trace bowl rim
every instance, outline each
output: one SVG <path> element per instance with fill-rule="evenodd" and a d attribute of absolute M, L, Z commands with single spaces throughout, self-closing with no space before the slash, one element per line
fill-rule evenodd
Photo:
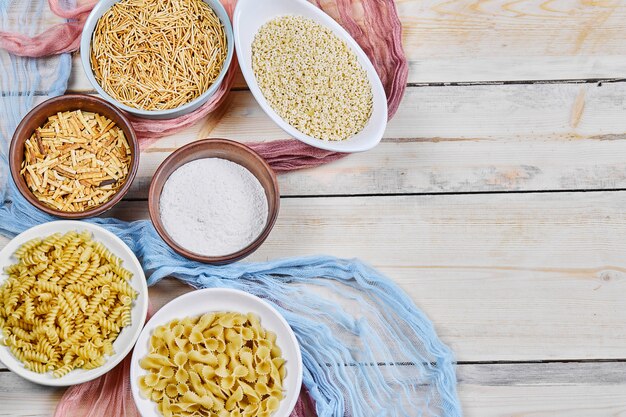
<path fill-rule="evenodd" d="M 268 237 L 277 219 L 280 207 L 280 194 L 278 182 L 275 172 L 265 160 L 259 154 L 249 147 L 239 142 L 221 138 L 206 138 L 189 143 L 181 147 L 169 155 L 159 166 L 153 175 L 148 194 L 148 201 L 149 215 L 152 223 L 157 232 L 167 245 L 180 255 L 186 258 L 203 263 L 220 265 L 234 262 L 244 258 L 253 253 Z M 172 173 L 185 164 L 177 164 L 176 160 L 182 153 L 195 148 L 204 148 L 219 144 L 226 145 L 239 149 L 261 163 L 265 171 L 270 175 L 274 197 L 273 201 L 275 209 L 269 212 L 267 221 L 265 226 L 259 235 L 245 247 L 233 253 L 220 256 L 207 256 L 198 254 L 183 247 L 173 240 L 165 229 L 160 217 L 160 192 L 157 196 L 157 183 L 155 179 L 161 177 L 168 168 L 172 167 Z M 167 181 L 168 177 L 163 179 L 163 186 Z M 268 205 L 271 203 L 268 198 Z M 256 177 L 253 172 L 248 170 Z"/>
<path fill-rule="evenodd" d="M 384 135 L 388 121 L 388 113 L 387 96 L 381 80 L 371 60 L 350 33 L 325 12 L 313 4 L 305 0 L 289 0 L 307 12 L 299 14 L 306 18 L 311 19 L 329 29 L 339 38 L 346 43 L 355 54 L 359 63 L 366 72 L 371 85 L 373 96 L 373 107 L 370 119 L 362 131 L 345 140 L 337 141 L 324 140 L 313 137 L 300 131 L 283 119 L 273 108 L 266 99 L 258 84 L 254 71 L 247 67 L 252 65 L 244 51 L 241 33 L 241 16 L 245 13 L 244 10 L 257 6 L 254 0 L 238 0 L 233 16 L 233 25 L 235 45 L 239 67 L 250 90 L 257 102 L 270 119 L 284 131 L 300 141 L 314 147 L 334 152 L 349 153 L 363 152 L 374 148 L 380 143 Z M 357 142 L 349 142 L 353 137 L 362 133 L 372 121 L 374 117 L 374 106 L 377 94 L 382 96 L 379 112 L 384 122 L 379 125 L 375 125 L 370 135 L 374 136 L 374 140 L 365 140 Z M 274 18 L 292 13 L 286 11 L 272 15 Z M 266 7 L 281 0 L 270 0 Z"/>
<path fill-rule="evenodd" d="M 90 60 L 91 52 L 91 40 L 98 21 L 104 12 L 122 0 L 114 0 L 113 4 L 107 6 L 105 1 L 99 1 L 93 8 L 85 22 L 80 41 L 80 53 L 82 66 L 89 81 L 95 89 L 105 100 L 127 112 L 142 117 L 151 118 L 174 118 L 192 112 L 209 99 L 217 90 L 224 80 L 229 69 L 230 69 L 235 48 L 234 43 L 234 34 L 230 18 L 226 10 L 220 1 L 208 0 L 202 0 L 215 12 L 222 13 L 226 17 L 225 21 L 218 16 L 224 27 L 227 47 L 227 55 L 216 81 L 211 84 L 207 90 L 193 100 L 173 109 L 155 110 L 147 110 L 135 108 L 119 102 L 105 91 L 95 78 Z M 96 14 L 101 14 L 96 18 Z"/>
<path fill-rule="evenodd" d="M 96 233 L 106 236 L 115 242 L 119 247 L 132 260 L 133 268 L 137 270 L 140 288 L 135 288 L 138 292 L 138 297 L 135 303 L 141 298 L 145 299 L 140 309 L 137 305 L 137 314 L 141 322 L 127 344 L 112 355 L 108 356 L 106 362 L 101 366 L 87 371 L 86 377 L 79 378 L 77 382 L 67 383 L 65 377 L 44 380 L 42 374 L 37 374 L 22 367 L 15 369 L 12 363 L 4 363 L 8 368 L 19 376 L 27 380 L 40 385 L 48 386 L 63 387 L 81 384 L 95 379 L 107 373 L 125 359 L 136 344 L 146 322 L 149 301 L 148 294 L 148 288 L 145 273 L 137 257 L 127 244 L 122 241 L 118 236 L 101 226 L 90 222 L 71 220 L 57 220 L 36 225 L 25 230 L 13 238 L 0 252 L 3 253 L 21 239 L 31 235 L 39 236 L 43 233 L 52 233 L 79 229 L 87 230 L 94 235 L 94 239 L 98 240 Z M 0 274 L 3 278 L 1 282 L 5 281 L 7 275 L 3 272 Z M 134 312 L 131 307 L 131 317 Z"/>
<path fill-rule="evenodd" d="M 146 323 L 138 338 L 137 343 L 144 337 L 144 333 L 151 332 L 155 328 L 170 321 L 161 319 L 161 316 L 168 316 L 168 310 L 180 303 L 192 298 L 199 298 L 210 300 L 210 295 L 229 295 L 258 304 L 268 309 L 271 314 L 284 326 L 287 331 L 285 337 L 295 349 L 297 374 L 295 384 L 296 390 L 286 408 L 288 417 L 293 410 L 299 397 L 302 384 L 304 365 L 302 358 L 302 349 L 293 329 L 284 316 L 272 305 L 264 299 L 249 292 L 233 288 L 216 287 L 198 289 L 185 293 L 171 300 L 157 311 Z M 134 349 L 132 353 L 130 372 L 132 396 L 141 416 L 145 416 L 143 409 L 139 404 L 141 399 L 136 378 L 138 377 L 137 373 L 140 368 L 138 364 L 138 349 Z M 215 310 L 211 306 L 209 300 L 205 312 L 218 311 L 229 311 L 224 309 Z M 183 311 L 182 313 L 177 315 L 179 319 L 187 316 L 194 315 Z M 150 413 L 149 416 L 157 416 L 157 413 Z M 263 327 L 263 320 L 261 316 L 261 324 Z M 238 311 L 234 307 L 231 311 Z M 284 347 L 278 346 L 284 351 Z M 285 401 L 287 397 L 280 401 Z"/>
<path fill-rule="evenodd" d="M 127 193 L 131 187 L 138 170 L 140 155 L 139 142 L 135 130 L 126 116 L 115 106 L 99 97 L 86 94 L 68 94 L 51 98 L 39 104 L 26 114 L 19 123 L 12 137 L 9 153 L 9 166 L 12 178 L 19 192 L 31 205 L 48 214 L 64 219 L 82 219 L 99 215 L 107 211 L 117 204 Z M 20 158 L 19 153 L 23 153 L 23 143 L 20 138 L 24 141 L 31 136 L 33 132 L 26 132 L 29 120 L 37 114 L 58 102 L 70 102 L 78 99 L 92 102 L 99 106 L 105 107 L 119 118 L 123 126 L 119 126 L 129 132 L 128 139 L 133 149 L 130 169 L 125 182 L 119 190 L 106 202 L 93 208 L 80 212 L 65 212 L 48 206 L 36 198 L 30 190 L 16 165 L 16 159 Z M 18 150 L 18 142 L 22 142 L 20 148 Z"/>

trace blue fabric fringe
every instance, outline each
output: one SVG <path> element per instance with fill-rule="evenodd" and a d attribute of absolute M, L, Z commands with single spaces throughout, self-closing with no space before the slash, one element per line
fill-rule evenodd
<path fill-rule="evenodd" d="M 147 273 L 149 286 L 171 275 L 197 288 L 223 287 L 239 289 L 264 298 L 280 311 L 291 325 L 301 345 L 305 369 L 303 381 L 315 403 L 318 417 L 365 416 L 429 416 L 456 417 L 462 415 L 456 391 L 456 379 L 452 352 L 439 340 L 431 323 L 402 290 L 386 277 L 358 260 L 346 260 L 325 256 L 318 256 L 257 263 L 239 263 L 223 266 L 210 266 L 188 260 L 176 254 L 162 241 L 149 221 L 124 222 L 113 218 L 96 218 L 88 221 L 102 226 L 118 235 L 136 254 Z M 7 150 L 10 136 L 20 119 L 34 104 L 35 93 L 51 96 L 62 95 L 66 88 L 71 68 L 71 58 L 69 54 L 43 60 L 13 57 L 0 50 L 0 78 L 1 98 L 0 113 L 5 128 L 0 146 L 2 182 L 0 213 L 0 232 L 6 236 L 12 236 L 38 224 L 56 219 L 31 206 L 18 192 L 8 173 Z M 37 0 L 21 5 L 18 26 L 31 35 L 41 18 L 44 0 Z M 0 14 L 4 30 L 9 30 L 8 11 L 18 1 L 0 0 Z M 41 77 L 41 73 L 52 67 L 55 72 L 53 77 Z"/>

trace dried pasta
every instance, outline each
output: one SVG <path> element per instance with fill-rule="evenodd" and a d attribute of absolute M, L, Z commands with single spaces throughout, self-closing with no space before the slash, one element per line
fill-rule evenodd
<path fill-rule="evenodd" d="M 250 312 L 246 315 L 235 312 L 212 312 L 196 317 L 187 317 L 180 320 L 176 319 L 155 329 L 149 343 L 149 353 L 141 359 L 140 366 L 148 372 L 139 378 L 138 385 L 143 396 L 157 403 L 158 410 L 166 417 L 208 416 L 268 417 L 278 408 L 283 396 L 283 381 L 286 375 L 285 361 L 281 356 L 281 350 L 276 344 L 276 335 L 262 327 L 259 318 Z"/>
<path fill-rule="evenodd" d="M 115 122 L 100 114 L 79 110 L 60 112 L 50 116 L 44 124 L 36 129 L 24 145 L 24 158 L 22 162 L 20 172 L 33 195 L 44 204 L 58 210 L 68 212 L 83 212 L 99 206 L 110 200 L 127 181 L 132 162 L 132 151 L 124 132 Z"/>
<path fill-rule="evenodd" d="M 130 324 L 130 311 L 137 294 L 128 281 L 133 275 L 121 266 L 121 260 L 100 243 L 94 241 L 88 231 L 80 233 L 73 231 L 65 234 L 57 233 L 42 239 L 34 239 L 22 245 L 14 254 L 19 262 L 4 268 L 8 278 L 0 287 L 0 324 L 1 336 L 0 343 L 8 347 L 15 357 L 22 362 L 26 368 L 39 373 L 51 372 L 54 377 L 62 377 L 76 368 L 93 369 L 104 364 L 105 356 L 113 354 L 113 344 L 122 328 Z"/>
<path fill-rule="evenodd" d="M 97 22 L 92 39 L 90 61 L 96 79 L 105 91 L 118 101 L 133 108 L 148 110 L 161 110 L 177 108 L 199 97 L 217 80 L 226 60 L 228 49 L 224 26 L 214 11 L 202 0 L 123 0 L 114 4 Z"/>

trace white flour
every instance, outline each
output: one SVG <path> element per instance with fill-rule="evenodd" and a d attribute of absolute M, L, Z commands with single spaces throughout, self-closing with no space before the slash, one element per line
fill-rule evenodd
<path fill-rule="evenodd" d="M 262 186 L 253 174 L 243 167 L 230 161 L 218 158 L 204 158 L 187 163 L 173 172 L 164 185 L 160 199 L 160 214 L 164 227 L 173 240 L 186 249 L 204 256 L 221 256 L 231 254 L 245 247 L 260 235 L 267 222 L 268 206 L 266 195 Z"/>

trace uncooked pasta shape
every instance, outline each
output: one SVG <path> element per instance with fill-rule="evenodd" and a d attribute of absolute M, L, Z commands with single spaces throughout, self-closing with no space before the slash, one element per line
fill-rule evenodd
<path fill-rule="evenodd" d="M 104 365 L 107 355 L 113 354 L 113 344 L 122 329 L 131 324 L 131 306 L 138 294 L 129 283 L 132 273 L 122 267 L 120 259 L 109 251 L 102 243 L 94 241 L 89 232 L 78 233 L 73 231 L 65 234 L 56 233 L 43 239 L 34 239 L 23 244 L 13 255 L 19 262 L 4 268 L 8 278 L 0 287 L 0 328 L 2 332 L 0 343 L 8 347 L 15 357 L 23 363 L 29 370 L 40 373 L 52 372 L 54 377 L 62 377 L 76 368 L 91 369 Z"/>
<path fill-rule="evenodd" d="M 166 417 L 177 416 L 197 416 L 268 417 L 277 410 L 283 397 L 282 383 L 286 373 L 285 362 L 276 343 L 276 335 L 262 327 L 259 318 L 250 312 L 246 315 L 235 312 L 212 312 L 196 317 L 187 317 L 180 320 L 176 319 L 155 329 L 149 343 L 149 353 L 140 360 L 140 366 L 148 372 L 139 378 L 139 387 L 143 396 L 157 403 L 158 410 Z"/>

